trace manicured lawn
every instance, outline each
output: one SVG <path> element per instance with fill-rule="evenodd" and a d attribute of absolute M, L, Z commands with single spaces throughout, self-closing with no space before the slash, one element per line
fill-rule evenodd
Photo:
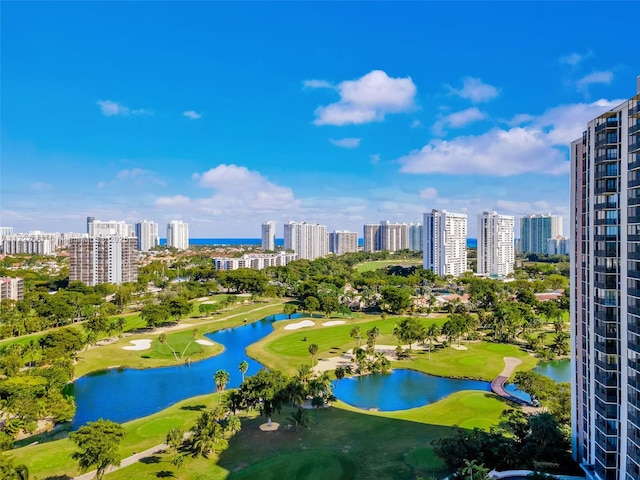
<path fill-rule="evenodd" d="M 363 315 L 349 320 L 343 325 L 325 327 L 321 324 L 332 319 L 314 318 L 315 326 L 290 331 L 283 329 L 287 324 L 299 322 L 300 318 L 289 322 L 280 322 L 275 325 L 274 332 L 260 341 L 248 347 L 247 353 L 271 368 L 276 368 L 293 374 L 302 363 L 310 363 L 311 359 L 308 349 L 310 344 L 315 343 L 319 348 L 316 359 L 328 357 L 339 356 L 356 345 L 350 334 L 351 329 L 356 325 L 360 327 L 362 339 L 361 344 L 366 345 L 366 331 L 376 326 L 380 329 L 381 334 L 376 341 L 377 345 L 398 345 L 398 340 L 393 334 L 393 330 L 398 319 L 403 317 L 389 317 L 384 320 L 376 315 Z M 429 319 L 423 319 L 424 324 L 436 323 L 440 325 L 446 321 L 445 315 L 434 314 Z"/>
<path fill-rule="evenodd" d="M 154 331 L 148 331 L 126 336 L 111 344 L 106 345 L 80 352 L 78 362 L 76 366 L 76 376 L 79 377 L 93 371 L 103 370 L 115 366 L 138 368 L 151 368 L 176 364 L 174 356 L 169 347 L 160 343 L 158 337 L 163 328 L 159 328 Z M 281 300 L 274 300 L 269 302 L 238 306 L 213 317 L 191 318 L 182 321 L 179 325 L 180 329 L 167 332 L 167 344 L 171 345 L 180 355 L 189 342 L 193 339 L 193 330 L 197 328 L 198 332 L 196 339 L 205 339 L 204 334 L 224 328 L 240 325 L 246 317 L 251 322 L 282 311 Z M 219 354 L 223 347 L 217 344 L 209 346 L 192 342 L 184 358 L 191 352 L 195 352 L 191 359 L 193 361 Z M 124 350 L 123 346 L 132 345 L 130 341 L 148 339 L 152 340 L 151 348 L 147 350 Z M 177 362 L 184 362 L 180 358 Z"/>
<path fill-rule="evenodd" d="M 393 260 L 388 260 L 370 261 L 361 263 L 355 266 L 355 269 L 360 273 L 379 269 L 394 265 L 422 265 L 422 259 L 395 259 Z"/>

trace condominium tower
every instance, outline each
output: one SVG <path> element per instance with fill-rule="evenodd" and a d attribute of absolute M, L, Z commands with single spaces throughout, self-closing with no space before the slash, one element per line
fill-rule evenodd
<path fill-rule="evenodd" d="M 458 276 L 467 270 L 467 218 L 466 214 L 451 213 L 444 210 L 434 210 L 429 213 L 425 213 L 423 225 L 424 231 L 423 268 L 428 269 L 441 276 L 449 275 Z"/>
<path fill-rule="evenodd" d="M 132 225 L 128 224 L 124 221 L 104 221 L 96 220 L 95 217 L 87 217 L 87 232 L 89 237 L 104 236 L 111 236 L 116 235 L 124 237 L 130 237 L 134 236 L 134 230 Z"/>
<path fill-rule="evenodd" d="M 69 281 L 79 281 L 90 286 L 106 283 L 118 284 L 137 281 L 137 242 L 135 237 L 105 236 L 85 238 L 72 238 L 69 243 Z"/>
<path fill-rule="evenodd" d="M 303 222 L 299 223 L 291 221 L 284 225 L 284 245 L 285 249 L 290 250 L 297 254 L 299 259 L 304 259 L 311 260 L 328 255 L 329 251 L 329 240 L 326 226 L 322 225 Z"/>
<path fill-rule="evenodd" d="M 267 251 L 274 251 L 275 249 L 276 223 L 272 221 L 267 221 L 262 224 L 261 235 L 261 249 Z"/>
<path fill-rule="evenodd" d="M 405 223 L 401 224 L 397 223 L 393 224 L 388 221 L 381 221 L 380 224 L 370 224 L 364 225 L 364 251 L 380 251 L 384 250 L 392 252 L 409 248 L 410 242 L 409 231 L 410 225 Z"/>
<path fill-rule="evenodd" d="M 144 220 L 135 224 L 135 231 L 137 239 L 137 248 L 141 251 L 149 251 L 150 249 L 159 245 L 158 224 L 151 221 Z"/>
<path fill-rule="evenodd" d="M 589 479 L 608 480 L 640 480 L 640 77 L 636 96 L 588 122 L 582 137 L 571 144 L 571 291 L 572 433 L 573 457 L 583 466 Z"/>
<path fill-rule="evenodd" d="M 358 234 L 355 232 L 338 230 L 329 234 L 329 251 L 337 255 L 341 255 L 350 252 L 358 252 Z"/>
<path fill-rule="evenodd" d="M 547 254 L 547 239 L 562 236 L 562 217 L 548 214 L 536 214 L 534 215 L 526 215 L 520 219 L 520 250 L 524 253 L 532 253 Z"/>
<path fill-rule="evenodd" d="M 173 220 L 167 224 L 167 238 L 166 243 L 167 247 L 173 247 L 179 250 L 185 250 L 189 248 L 189 231 L 188 224 L 178 220 Z"/>
<path fill-rule="evenodd" d="M 495 212 L 490 212 L 486 211 L 478 216 L 477 261 L 477 273 L 483 275 L 505 277 L 514 271 L 514 217 L 510 216 L 500 215 Z"/>

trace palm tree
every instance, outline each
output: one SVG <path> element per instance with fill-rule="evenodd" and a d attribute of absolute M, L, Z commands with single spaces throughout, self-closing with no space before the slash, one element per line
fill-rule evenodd
<path fill-rule="evenodd" d="M 287 419 L 294 427 L 297 432 L 299 427 L 305 428 L 308 427 L 309 423 L 307 412 L 308 411 L 304 409 L 299 407 L 295 411 L 294 410 Z"/>
<path fill-rule="evenodd" d="M 219 394 L 218 399 L 220 405 L 222 395 L 221 395 L 230 379 L 230 376 L 228 372 L 224 370 L 217 370 L 213 376 L 217 391 Z"/>
<path fill-rule="evenodd" d="M 244 383 L 245 377 L 245 375 L 248 369 L 249 365 L 247 361 L 245 360 L 243 360 L 239 365 L 239 371 L 241 372 L 242 378 L 242 383 Z"/>
<path fill-rule="evenodd" d="M 178 449 L 182 445 L 184 437 L 184 432 L 180 428 L 174 427 L 169 430 L 166 438 L 165 442 L 169 447 L 172 450 L 177 453 Z"/>
<path fill-rule="evenodd" d="M 172 460 L 171 461 L 172 465 L 176 467 L 177 469 L 177 477 L 179 480 L 180 476 L 180 471 L 183 465 L 185 464 L 186 460 L 186 455 L 184 454 L 176 454 Z"/>
<path fill-rule="evenodd" d="M 178 360 L 178 355 L 176 351 L 173 348 L 167 341 L 167 337 L 166 333 L 161 333 L 158 338 L 159 342 L 164 345 L 167 345 L 171 350 L 173 354 L 175 359 Z"/>
<path fill-rule="evenodd" d="M 351 329 L 350 334 L 351 338 L 355 340 L 356 342 L 356 347 L 357 349 L 360 345 L 361 341 L 361 329 L 359 326 L 355 326 Z"/>
<path fill-rule="evenodd" d="M 317 344 L 310 344 L 308 350 L 311 355 L 312 359 L 312 366 L 314 366 L 315 362 L 315 356 L 317 353 L 319 348 Z"/>
<path fill-rule="evenodd" d="M 334 371 L 334 372 L 336 379 L 336 386 L 338 382 L 345 377 L 346 372 L 345 367 L 341 366 L 338 366 Z"/>
<path fill-rule="evenodd" d="M 436 341 L 440 331 L 439 327 L 434 323 L 428 326 L 425 331 L 425 339 L 428 344 L 428 359 L 431 360 L 431 355 L 432 345 L 434 341 Z"/>
<path fill-rule="evenodd" d="M 226 419 L 225 424 L 225 430 L 231 434 L 231 435 L 235 435 L 237 433 L 241 430 L 241 423 L 240 418 L 234 415 L 231 415 Z"/>
<path fill-rule="evenodd" d="M 118 333 L 121 337 L 124 331 L 124 327 L 126 326 L 126 318 L 122 317 L 118 317 L 116 320 L 116 329 Z"/>

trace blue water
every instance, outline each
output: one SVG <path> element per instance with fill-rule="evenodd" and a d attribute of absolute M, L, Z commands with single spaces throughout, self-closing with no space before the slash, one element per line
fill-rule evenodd
<path fill-rule="evenodd" d="M 381 411 L 388 411 L 403 410 L 431 404 L 461 390 L 478 390 L 487 392 L 491 391 L 490 383 L 482 381 L 446 378 L 429 375 L 421 372 L 405 369 L 397 369 L 387 374 L 366 375 L 355 377 L 346 378 L 338 382 L 334 392 L 337 398 L 353 406 L 363 409 L 377 409 Z"/>
<path fill-rule="evenodd" d="M 541 362 L 539 363 L 534 370 L 535 371 L 552 379 L 557 382 L 571 382 L 571 365 L 569 360 L 553 360 L 555 361 Z"/>
<path fill-rule="evenodd" d="M 250 364 L 246 375 L 255 374 L 263 365 L 247 357 L 245 350 L 247 346 L 254 343 L 273 331 L 273 321 L 289 318 L 285 315 L 278 314 L 244 326 L 217 331 L 204 336 L 225 346 L 225 350 L 220 355 L 192 363 L 190 367 L 183 365 L 171 367 L 147 369 L 113 369 L 81 377 L 73 385 L 72 392 L 75 398 L 77 408 L 73 423 L 74 429 L 88 422 L 102 418 L 121 423 L 155 413 L 181 400 L 216 391 L 212 375 L 219 369 L 227 370 L 231 376 L 227 388 L 235 388 L 241 384 L 242 378 L 238 366 L 244 359 Z M 300 317 L 300 314 L 293 314 L 292 318 Z"/>

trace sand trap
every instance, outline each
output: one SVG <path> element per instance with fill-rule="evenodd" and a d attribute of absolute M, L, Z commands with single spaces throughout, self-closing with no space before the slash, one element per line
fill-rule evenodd
<path fill-rule="evenodd" d="M 310 320 L 305 320 L 292 324 L 290 324 L 284 327 L 285 330 L 296 330 L 305 327 L 310 327 L 315 325 L 315 322 Z"/>
<path fill-rule="evenodd" d="M 128 350 L 145 350 L 150 348 L 152 341 L 153 340 L 147 339 L 144 339 L 140 340 L 133 340 L 129 342 L 133 344 L 132 346 L 126 346 L 122 347 L 123 349 Z"/>
<path fill-rule="evenodd" d="M 331 321 L 325 322 L 321 325 L 325 326 L 328 326 L 341 325 L 346 323 L 347 322 L 340 320 L 336 320 L 338 321 Z"/>
<path fill-rule="evenodd" d="M 198 339 L 200 340 L 196 340 L 196 344 L 197 343 L 201 345 L 210 346 L 214 345 L 214 343 L 206 340 L 204 340 Z"/>
<path fill-rule="evenodd" d="M 452 348 L 458 350 L 467 350 L 469 349 L 465 346 L 461 345 L 452 345 Z"/>

